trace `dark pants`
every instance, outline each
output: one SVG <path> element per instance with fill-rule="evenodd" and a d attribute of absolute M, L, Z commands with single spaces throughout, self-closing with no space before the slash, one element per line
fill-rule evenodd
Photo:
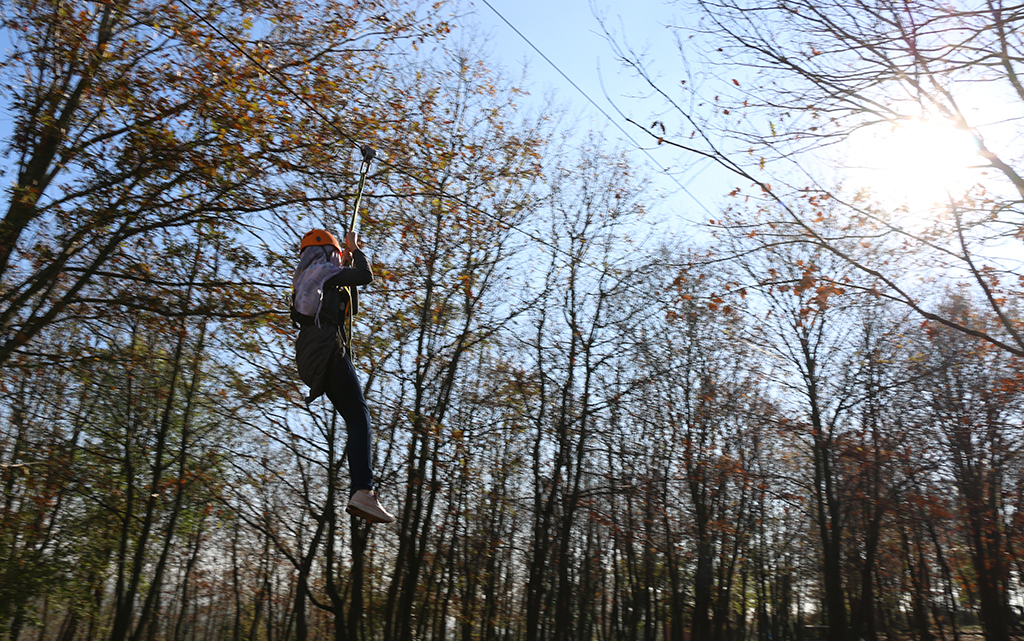
<path fill-rule="evenodd" d="M 348 435 L 346 450 L 349 466 L 352 492 L 363 489 L 373 490 L 371 439 L 371 427 L 369 411 L 363 396 L 360 382 L 348 355 L 335 354 L 330 363 L 326 394 L 345 422 Z"/>

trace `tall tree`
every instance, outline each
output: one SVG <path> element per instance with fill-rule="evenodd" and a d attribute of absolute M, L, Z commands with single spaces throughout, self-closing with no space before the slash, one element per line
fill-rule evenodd
<path fill-rule="evenodd" d="M 548 192 L 544 197 L 545 219 L 536 227 L 539 240 L 527 255 L 526 261 L 544 261 L 544 272 L 524 286 L 538 301 L 522 340 L 520 355 L 531 374 L 530 435 L 532 520 L 530 527 L 525 610 L 526 639 L 546 638 L 545 629 L 556 639 L 571 639 L 577 629 L 588 629 L 592 612 L 580 597 L 578 581 L 589 581 L 589 577 L 572 575 L 590 571 L 590 565 L 580 558 L 576 537 L 587 498 L 595 489 L 597 435 L 606 418 L 617 344 L 622 340 L 621 328 L 642 309 L 636 299 L 628 296 L 631 277 L 638 268 L 629 258 L 626 232 L 643 213 L 642 184 L 621 155 L 610 155 L 591 145 L 563 156 L 550 153 Z"/>
<path fill-rule="evenodd" d="M 1020 28 L 1024 17 L 1017 7 L 995 0 L 949 3 L 922 1 L 883 4 L 803 1 L 779 3 L 701 0 L 677 4 L 700 17 L 677 26 L 686 76 L 662 85 L 645 59 L 623 46 L 617 51 L 669 106 L 668 112 L 659 104 L 657 120 L 632 119 L 656 141 L 713 161 L 738 178 L 734 194 L 763 203 L 764 218 L 726 214 L 716 222 L 791 242 L 810 242 L 856 268 L 850 284 L 906 304 L 923 317 L 988 341 L 1011 354 L 1024 355 L 1024 329 L 1013 301 L 1022 295 L 1020 265 L 997 258 L 1021 247 L 1019 204 L 1024 197 L 1019 156 L 997 142 L 1019 133 L 1022 121 L 1016 113 L 1022 100 Z M 931 197 L 936 205 L 927 211 L 908 211 L 857 182 L 835 150 L 858 145 L 857 137 L 884 133 L 924 118 L 969 135 L 977 154 L 966 152 L 961 164 L 981 163 L 968 186 L 950 193 L 941 185 Z M 971 283 L 990 322 L 983 327 L 962 323 L 945 312 L 908 275 L 932 274 L 937 267 Z M 835 273 L 819 273 L 815 278 L 824 282 L 840 280 Z M 827 200 L 842 205 L 831 211 L 821 205 Z M 809 197 L 818 202 L 811 208 L 799 203 Z M 852 236 L 861 246 L 846 244 Z"/>
<path fill-rule="evenodd" d="M 17 429 L 16 440 L 36 443 L 43 462 L 60 456 L 62 468 L 53 471 L 56 487 L 33 476 L 7 476 L 9 496 L 3 515 L 15 532 L 39 532 L 3 550 L 4 572 L 15 572 L 26 553 L 36 554 L 40 569 L 59 568 L 45 584 L 31 582 L 35 571 L 12 583 L 21 587 L 0 603 L 0 612 L 15 606 L 12 636 L 17 636 L 17 611 L 38 608 L 41 597 L 50 594 L 54 607 L 67 608 L 69 635 L 85 620 L 93 631 L 118 639 L 149 637 L 160 623 L 169 577 L 185 562 L 177 547 L 184 539 L 199 545 L 212 490 L 224 482 L 216 443 L 229 442 L 235 422 L 220 411 L 215 421 L 209 399 L 223 393 L 210 374 L 218 365 L 211 355 L 210 323 L 194 320 L 188 312 L 194 302 L 187 288 L 176 302 L 182 313 L 169 318 L 142 311 L 93 323 L 73 341 L 91 348 L 74 360 L 53 361 L 10 370 L 37 409 L 30 415 L 20 416 L 17 404 L 10 425 Z M 158 262 L 165 275 L 192 284 L 216 258 L 216 250 L 209 246 Z M 111 588 L 113 619 L 109 631 L 103 621 L 107 595 L 105 585 Z M 16 449 L 4 452 L 16 469 L 27 454 Z M 31 503 L 46 510 L 25 510 Z"/>
<path fill-rule="evenodd" d="M 923 422 L 943 448 L 942 469 L 953 481 L 957 490 L 956 503 L 977 585 L 977 591 L 986 640 L 1001 641 L 1011 638 L 1011 616 L 1008 589 L 1009 574 L 1007 542 L 1005 532 L 1008 517 L 1004 500 L 1007 482 L 1020 463 L 1021 397 L 1023 391 L 1019 375 L 1020 361 L 987 344 L 940 327 L 931 327 L 920 347 L 923 355 L 919 367 L 933 367 L 935 374 L 923 380 L 921 385 Z M 954 295 L 947 303 L 946 313 L 965 325 L 983 324 L 968 299 Z"/>
<path fill-rule="evenodd" d="M 781 373 L 780 383 L 787 391 L 782 410 L 787 416 L 787 430 L 806 458 L 809 478 L 805 479 L 810 517 L 816 532 L 821 554 L 821 570 L 829 640 L 840 641 L 846 640 L 849 617 L 842 561 L 844 537 L 848 511 L 840 488 L 844 474 L 843 445 L 849 427 L 848 416 L 854 401 L 854 390 L 847 377 L 843 376 L 845 355 L 849 353 L 849 315 L 836 305 L 838 292 L 833 286 L 816 284 L 813 273 L 838 269 L 830 254 L 810 246 L 782 244 L 765 248 L 760 238 L 732 231 L 726 246 L 738 253 L 752 246 L 763 251 L 750 254 L 740 264 L 751 284 L 760 295 L 764 319 L 752 337 L 752 344 L 772 354 Z"/>
<path fill-rule="evenodd" d="M 290 187 L 288 177 L 311 168 L 323 129 L 299 128 L 311 118 L 326 119 L 321 97 L 332 110 L 338 106 L 337 69 L 348 69 L 345 95 L 365 96 L 358 83 L 378 58 L 377 47 L 404 37 L 426 38 L 439 27 L 419 23 L 425 17 L 399 4 L 281 2 L 262 6 L 213 2 L 124 1 L 70 7 L 60 2 L 14 2 L 4 8 L 2 27 L 10 45 L 0 66 L 0 77 L 14 122 L 6 147 L 15 174 L 0 227 L 0 366 L 51 324 L 81 316 L 85 304 L 114 310 L 133 305 L 166 312 L 159 298 L 125 299 L 95 286 L 100 275 L 123 282 L 157 282 L 146 253 L 137 250 L 159 229 L 185 229 L 232 238 L 246 218 L 307 199 L 304 190 Z M 212 295 L 209 307 L 192 313 L 246 314 L 245 305 L 260 289 L 243 275 L 228 283 L 200 283 Z M 252 255 L 244 243 L 223 244 L 224 258 L 243 266 Z M 307 164 L 291 164 L 305 150 Z M 331 140 L 344 130 L 335 122 Z"/>
<path fill-rule="evenodd" d="M 890 531 L 886 527 L 897 512 L 914 501 L 904 498 L 908 478 L 929 475 L 932 471 L 928 463 L 912 453 L 922 444 L 907 437 L 911 427 L 900 408 L 913 393 L 907 363 L 913 350 L 904 336 L 911 331 L 904 314 L 897 314 L 893 306 L 866 300 L 851 309 L 853 338 L 848 373 L 854 394 L 850 420 L 851 429 L 841 445 L 846 461 L 842 494 L 849 511 L 845 557 L 848 575 L 852 638 L 878 639 L 877 603 L 878 573 L 883 570 L 884 540 Z"/>

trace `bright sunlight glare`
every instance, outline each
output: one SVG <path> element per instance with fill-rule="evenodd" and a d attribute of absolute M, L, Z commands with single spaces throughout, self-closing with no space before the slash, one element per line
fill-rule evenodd
<path fill-rule="evenodd" d="M 950 197 L 958 198 L 979 178 L 977 166 L 981 164 L 976 145 L 970 134 L 943 123 L 919 119 L 909 119 L 889 128 L 877 127 L 860 131 L 855 139 L 851 140 L 849 163 L 851 186 L 868 189 L 874 198 L 894 208 L 905 207 L 910 214 L 919 214 L 931 208 L 934 204 L 948 202 Z"/>

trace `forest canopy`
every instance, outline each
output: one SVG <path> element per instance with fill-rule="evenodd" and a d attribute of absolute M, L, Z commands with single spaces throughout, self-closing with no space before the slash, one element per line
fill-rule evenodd
<path fill-rule="evenodd" d="M 1024 11 L 989 0 L 976 3 L 669 2 L 664 15 L 679 43 L 679 61 L 650 61 L 609 33 L 609 48 L 650 90 L 649 111 L 625 114 L 645 143 L 676 149 L 680 165 L 711 159 L 732 182 L 709 217 L 654 194 L 658 176 L 606 130 L 582 131 L 570 108 L 544 101 L 466 33 L 464 6 L 401 0 L 282 1 L 122 0 L 102 2 L 11 0 L 0 7 L 4 109 L 0 270 L 0 637 L 14 641 L 253 639 L 602 639 L 945 639 L 980 631 L 988 641 L 1007 641 L 1021 629 L 1024 528 L 1024 230 L 1020 138 Z M 367 177 L 358 227 L 377 279 L 363 290 L 351 347 L 372 414 L 378 488 L 399 519 L 385 528 L 347 516 L 346 427 L 326 400 L 305 405 L 288 311 L 299 240 L 309 228 L 343 230 L 354 204 L 362 144 L 382 151 Z M 928 138 L 898 138 L 923 123 L 966 135 L 970 169 L 911 200 L 904 190 Z M 893 140 L 898 162 L 862 168 L 866 140 Z M 676 217 L 707 220 L 674 234 Z"/>

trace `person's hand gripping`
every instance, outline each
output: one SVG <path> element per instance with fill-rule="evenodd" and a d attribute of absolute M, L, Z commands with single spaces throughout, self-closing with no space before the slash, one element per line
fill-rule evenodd
<path fill-rule="evenodd" d="M 341 265 L 346 266 L 350 265 L 352 261 L 352 251 L 358 247 L 358 237 L 356 231 L 350 231 L 346 234 L 345 241 L 345 248 L 341 256 Z"/>

